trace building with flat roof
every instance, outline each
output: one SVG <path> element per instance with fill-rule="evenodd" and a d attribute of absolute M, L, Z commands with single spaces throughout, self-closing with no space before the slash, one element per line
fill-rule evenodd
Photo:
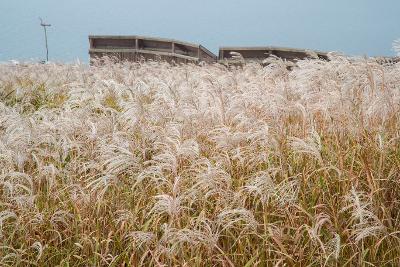
<path fill-rule="evenodd" d="M 183 63 L 187 63 L 191 62 L 195 63 L 203 61 L 206 62 L 216 62 L 217 56 L 201 45 L 170 39 L 139 36 L 122 36 L 100 35 L 89 35 L 89 42 L 90 46 L 89 51 L 90 59 L 100 58 L 106 56 L 114 57 L 122 61 L 126 60 L 129 61 L 150 60 L 164 60 L 170 62 Z"/>
<path fill-rule="evenodd" d="M 327 53 L 311 50 L 288 48 L 267 46 L 269 47 L 221 47 L 219 50 L 219 55 L 218 60 L 222 63 L 241 63 L 242 61 L 249 62 L 249 61 L 261 63 L 262 64 L 265 59 L 272 56 L 280 58 L 291 62 L 295 62 L 302 59 L 309 58 L 313 58 L 328 59 Z"/>

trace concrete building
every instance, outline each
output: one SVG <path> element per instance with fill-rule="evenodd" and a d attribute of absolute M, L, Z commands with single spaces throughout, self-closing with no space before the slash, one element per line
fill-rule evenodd
<path fill-rule="evenodd" d="M 191 62 L 195 63 L 203 61 L 206 62 L 216 62 L 217 56 L 201 45 L 170 39 L 139 36 L 108 36 L 90 35 L 89 40 L 90 46 L 89 51 L 90 59 L 100 58 L 104 56 L 110 56 L 115 57 L 120 60 L 137 61 L 144 59 L 145 60 L 164 60 L 170 62 L 183 63 L 187 63 Z"/>
<path fill-rule="evenodd" d="M 243 62 L 241 61 L 250 62 L 255 62 L 262 63 L 267 57 L 273 56 L 292 62 L 303 59 L 308 58 L 313 58 L 328 59 L 327 53 L 317 51 L 301 49 L 286 48 L 280 47 L 221 47 L 219 50 L 219 55 L 218 60 L 222 63 L 235 64 Z"/>

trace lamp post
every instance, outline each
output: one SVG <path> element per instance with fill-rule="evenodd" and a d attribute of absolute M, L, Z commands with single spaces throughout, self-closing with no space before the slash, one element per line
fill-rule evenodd
<path fill-rule="evenodd" d="M 41 23 L 40 22 L 40 26 L 42 26 L 44 30 L 45 37 L 46 53 L 46 63 L 48 60 L 48 49 L 47 34 L 47 27 L 50 27 L 51 25 L 52 24 L 47 24 L 43 22 L 42 18 L 39 18 Z"/>

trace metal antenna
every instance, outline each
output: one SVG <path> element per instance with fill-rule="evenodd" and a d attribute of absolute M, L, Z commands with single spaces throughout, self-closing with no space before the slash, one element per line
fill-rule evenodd
<path fill-rule="evenodd" d="M 45 27 L 50 27 L 51 25 L 52 24 L 47 24 L 43 22 L 42 18 L 39 17 L 40 23 L 41 21 L 40 26 L 42 26 L 44 29 L 45 38 L 46 52 L 46 63 L 48 60 L 48 49 L 47 34 L 47 28 Z"/>

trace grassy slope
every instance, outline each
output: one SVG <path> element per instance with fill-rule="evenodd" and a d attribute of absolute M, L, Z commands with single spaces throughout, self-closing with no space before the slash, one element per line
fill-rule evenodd
<path fill-rule="evenodd" d="M 31 265 L 44 266 L 142 265 L 195 266 L 289 266 L 398 265 L 400 254 L 400 65 L 382 66 L 371 60 L 334 57 L 331 62 L 303 61 L 290 73 L 281 62 L 277 61 L 265 68 L 250 64 L 241 69 L 228 69 L 220 65 L 200 66 L 191 65 L 171 66 L 165 63 L 120 64 L 91 67 L 80 65 L 0 65 L 0 265 L 17 266 Z"/>

